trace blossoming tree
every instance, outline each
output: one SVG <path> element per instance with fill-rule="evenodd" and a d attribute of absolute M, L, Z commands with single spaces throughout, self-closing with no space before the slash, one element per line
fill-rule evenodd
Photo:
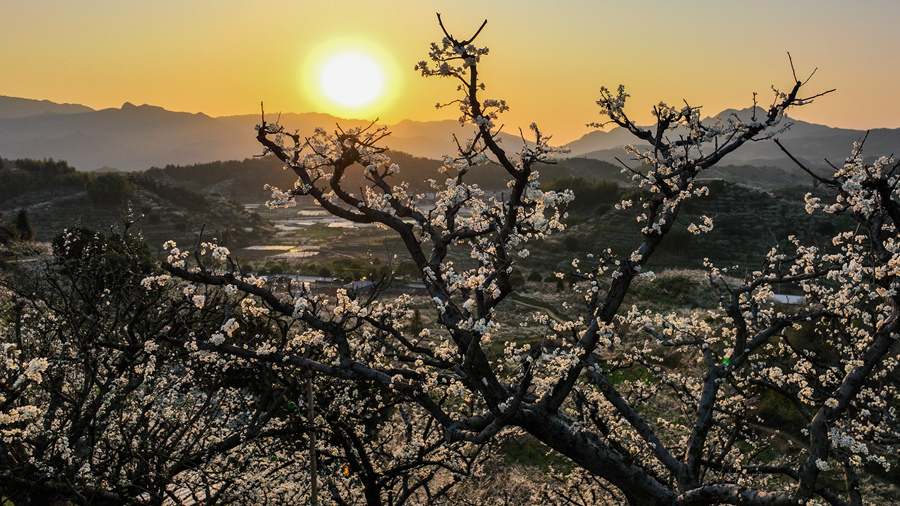
<path fill-rule="evenodd" d="M 44 267 L 0 275 L 0 449 L 0 497 L 13 504 L 148 504 L 299 503 L 314 495 L 312 481 L 296 478 L 310 475 L 308 448 L 316 448 L 322 499 L 337 504 L 382 504 L 381 495 L 392 497 L 389 504 L 407 504 L 420 498 L 438 499 L 483 459 L 483 447 L 446 448 L 440 430 L 417 413 L 417 406 L 406 406 L 365 386 L 321 378 L 316 383 L 318 395 L 310 400 L 304 376 L 283 375 L 265 363 L 231 359 L 195 346 L 197 339 L 215 344 L 259 335 L 273 341 L 288 335 L 290 326 L 232 290 L 209 290 L 201 286 L 166 282 L 144 242 L 127 230 L 109 237 L 77 226 L 60 235 L 54 244 L 54 255 Z M 214 246 L 210 253 L 219 257 L 223 250 Z"/>
<path fill-rule="evenodd" d="M 573 475 L 608 490 L 612 500 L 638 504 L 861 504 L 866 487 L 878 486 L 873 466 L 888 468 L 898 444 L 894 374 L 898 334 L 898 234 L 897 165 L 889 158 L 865 165 L 858 149 L 831 177 L 816 176 L 836 197 L 826 206 L 810 196 L 808 211 L 852 214 L 860 227 L 836 235 L 832 249 L 794 243 L 773 249 L 760 269 L 747 271 L 742 281 L 709 264 L 708 281 L 720 293 L 720 308 L 710 312 L 660 314 L 622 305 L 636 279 L 653 274 L 643 269 L 678 220 L 683 203 L 708 191 L 696 178 L 744 144 L 777 135 L 786 111 L 821 96 L 804 94 L 806 82 L 797 79 L 767 107 L 754 106 L 751 117 L 732 116 L 717 122 L 701 122 L 699 108 L 656 105 L 653 128 L 638 127 L 625 112 L 626 92 L 602 89 L 598 104 L 607 121 L 631 131 L 641 145 L 630 149 L 645 170 L 628 169 L 647 196 L 642 202 L 621 202 L 621 209 L 636 204 L 643 228 L 630 256 L 618 258 L 606 250 L 571 264 L 585 303 L 579 319 L 559 324 L 535 314 L 534 321 L 546 326 L 542 341 L 522 343 L 496 322 L 511 292 L 510 276 L 528 246 L 562 230 L 569 193 L 542 191 L 536 169 L 558 152 L 534 124 L 530 143 L 514 155 L 499 144 L 497 118 L 508 107 L 504 101 L 486 98 L 478 70 L 489 50 L 473 45 L 481 29 L 468 39 L 455 38 L 441 25 L 445 36 L 417 66 L 423 76 L 446 78 L 458 85 L 460 121 L 476 127 L 474 138 L 457 142 L 458 154 L 445 160 L 446 181 L 432 184 L 439 197 L 433 209 L 420 206 L 422 196 L 409 194 L 381 144 L 389 133 L 375 126 L 303 137 L 262 120 L 257 139 L 299 177 L 293 189 L 273 191 L 273 205 L 291 205 L 301 195 L 314 199 L 326 212 L 352 222 L 377 224 L 397 234 L 419 271 L 437 316 L 438 326 L 410 336 L 402 324 L 410 303 L 408 297 L 358 299 L 341 292 L 331 301 L 303 286 L 288 299 L 269 291 L 233 271 L 214 271 L 174 256 L 165 268 L 177 277 L 210 286 L 228 287 L 255 296 L 267 310 L 293 319 L 302 329 L 294 339 L 249 348 L 241 343 L 197 339 L 198 348 L 291 371 L 374 385 L 422 411 L 442 429 L 447 445 L 488 442 L 510 430 L 523 430 L 573 462 Z M 802 439 L 788 441 L 794 448 L 766 454 L 780 436 L 748 408 L 774 396 L 802 425 Z M 504 170 L 509 189 L 493 197 L 466 180 L 472 170 Z M 773 287 L 787 282 L 802 287 L 808 303 L 788 310 L 772 301 Z M 636 365 L 651 373 L 648 379 L 613 383 L 613 371 Z M 345 173 L 363 170 L 369 186 L 357 191 L 341 184 Z M 705 216 L 687 228 L 696 234 L 712 231 L 714 220 Z M 683 367 L 666 367 L 667 357 L 690 357 Z"/>
<path fill-rule="evenodd" d="M 299 391 L 301 379 L 314 374 L 317 398 L 332 396 L 338 405 L 315 428 L 335 433 L 321 449 L 333 476 L 326 486 L 335 502 L 395 503 L 439 500 L 477 459 L 477 449 L 511 432 L 524 431 L 570 461 L 555 497 L 586 505 L 606 497 L 611 503 L 683 505 L 862 504 L 865 494 L 877 487 L 900 445 L 896 385 L 900 265 L 898 165 L 889 158 L 866 164 L 860 148 L 828 177 L 807 169 L 833 195 L 833 202 L 807 196 L 807 211 L 853 215 L 859 226 L 835 235 L 832 245 L 810 246 L 796 241 L 772 249 L 758 269 L 734 272 L 707 264 L 708 283 L 720 296 L 717 310 L 662 313 L 624 304 L 636 282 L 654 277 L 645 267 L 682 215 L 683 204 L 709 191 L 696 178 L 742 145 L 777 135 L 786 111 L 822 95 L 804 93 L 807 82 L 797 79 L 767 107 L 754 107 L 752 115 L 704 123 L 696 107 L 654 106 L 655 126 L 641 128 L 625 114 L 626 92 L 602 89 L 598 104 L 605 119 L 631 132 L 640 144 L 630 149 L 640 168 L 626 168 L 646 195 L 640 202 L 621 201 L 619 209 L 635 209 L 642 228 L 630 255 L 618 257 L 606 249 L 573 261 L 570 273 L 584 299 L 579 318 L 561 323 L 536 312 L 529 324 L 540 326 L 542 339 L 524 341 L 498 322 L 508 306 L 517 259 L 530 255 L 529 247 L 564 229 L 563 218 L 571 193 L 541 190 L 537 168 L 558 153 L 535 124 L 529 142 L 515 155 L 499 144 L 497 120 L 508 104 L 485 97 L 478 70 L 489 50 L 473 45 L 484 25 L 469 39 L 455 38 L 440 24 L 445 36 L 416 67 L 424 76 L 445 78 L 458 85 L 460 121 L 475 126 L 474 138 L 457 141 L 457 154 L 445 158 L 446 181 L 432 183 L 438 198 L 433 207 L 422 206 L 423 195 L 410 194 L 383 146 L 389 132 L 376 126 L 301 136 L 262 119 L 256 138 L 298 176 L 294 189 L 273 189 L 273 205 L 292 206 L 297 198 L 311 198 L 332 215 L 356 223 L 378 224 L 400 238 L 424 285 L 437 322 L 414 335 L 405 324 L 414 301 L 407 295 L 389 299 L 380 288 L 367 295 L 339 291 L 331 298 L 303 284 L 278 292 L 235 266 L 226 249 L 211 243 L 187 251 L 168 243 L 167 275 L 146 277 L 144 287 L 176 289 L 185 311 L 203 310 L 220 316 L 186 332 L 161 327 L 132 345 L 154 352 L 154 339 L 182 350 L 220 372 L 237 363 Z M 11 356 L 5 387 L 12 391 L 53 367 L 37 356 L 27 360 Z M 800 435 L 784 438 L 754 408 L 774 398 Z M 491 196 L 469 181 L 471 171 L 502 170 L 508 179 L 507 191 Z M 801 287 L 808 303 L 791 308 L 772 302 L 774 288 L 786 282 Z M 4 424 L 14 416 L 25 425 L 41 411 L 35 402 L 11 410 L 8 398 L 0 408 Z M 271 468 L 283 484 L 304 482 L 307 467 Z M 358 190 L 342 184 L 349 171 L 362 171 L 369 185 Z M 714 220 L 705 216 L 687 228 L 696 234 L 713 232 Z M 210 485 L 239 482 L 238 476 L 199 473 Z M 624 368 L 641 368 L 645 376 L 621 382 L 614 378 Z M 229 428 L 228 417 L 240 418 L 239 407 L 209 422 Z M 307 436 L 301 426 L 278 441 L 283 444 Z M 358 431 L 364 420 L 377 421 L 381 430 Z M 264 450 L 244 462 L 266 463 Z M 272 327 L 250 329 L 258 317 Z M 305 397 L 296 394 L 296 407 L 309 407 Z"/>

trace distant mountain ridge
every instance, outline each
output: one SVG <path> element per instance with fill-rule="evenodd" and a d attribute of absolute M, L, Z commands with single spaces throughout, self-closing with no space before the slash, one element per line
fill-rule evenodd
<path fill-rule="evenodd" d="M 259 154 L 262 148 L 255 139 L 253 128 L 260 122 L 260 115 L 254 114 L 213 118 L 202 113 L 173 112 L 156 106 L 125 103 L 121 107 L 96 110 L 83 106 L 0 96 L 0 156 L 7 158 L 61 159 L 84 171 L 111 168 L 126 171 L 136 171 L 173 164 L 185 165 L 223 160 L 241 160 Z M 422 157 L 437 159 L 454 151 L 453 134 L 465 139 L 474 128 L 463 126 L 453 120 L 423 122 L 405 120 L 390 127 L 391 133 L 385 142 L 389 148 Z M 321 113 L 267 114 L 267 121 L 279 120 L 289 130 L 310 136 L 316 127 L 333 129 L 339 124 L 343 129 L 368 125 L 371 121 L 339 118 Z M 513 136 L 502 134 L 516 145 L 521 141 Z"/>
<path fill-rule="evenodd" d="M 173 112 L 156 106 L 125 103 L 122 107 L 96 110 L 78 104 L 58 104 L 49 101 L 0 96 L 0 156 L 7 158 L 52 158 L 66 160 L 80 170 L 89 171 L 105 168 L 134 171 L 169 165 L 186 165 L 223 160 L 243 160 L 262 152 L 252 129 L 261 119 L 258 114 L 212 117 L 202 113 Z M 860 130 L 840 129 L 791 119 L 793 126 L 778 136 L 795 156 L 815 167 L 825 167 L 825 159 L 840 164 L 850 152 L 854 141 L 862 139 L 866 133 Z M 461 125 L 455 120 L 425 121 L 404 120 L 388 127 L 392 134 L 384 141 L 387 147 L 419 157 L 438 159 L 454 151 L 453 134 L 462 141 L 471 136 L 474 127 Z M 617 159 L 629 164 L 629 157 L 622 148 L 624 144 L 635 143 L 636 139 L 621 127 L 607 131 L 594 131 L 566 145 L 572 157 L 588 158 L 618 164 Z M 756 142 L 745 146 L 722 161 L 728 165 L 772 167 L 787 170 L 795 167 L 773 142 Z M 338 124 L 345 128 L 367 125 L 369 121 L 337 118 L 323 113 L 266 114 L 269 121 L 277 119 L 288 129 L 309 136 L 317 126 L 332 130 Z M 900 143 L 900 129 L 876 129 L 869 132 L 865 153 L 873 156 L 892 153 Z M 509 149 L 517 149 L 523 141 L 516 135 L 503 133 L 500 138 Z M 727 110 L 717 116 L 723 118 L 731 113 L 749 120 L 750 111 Z"/>
<path fill-rule="evenodd" d="M 47 114 L 67 114 L 93 111 L 93 109 L 82 105 L 72 104 L 60 104 L 52 102 L 48 100 L 38 100 L 0 96 L 0 119 L 14 119 Z"/>

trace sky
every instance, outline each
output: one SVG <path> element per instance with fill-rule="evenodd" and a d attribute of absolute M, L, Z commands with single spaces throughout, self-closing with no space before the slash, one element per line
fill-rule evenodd
<path fill-rule="evenodd" d="M 319 112 L 392 124 L 404 119 L 425 120 L 457 118 L 454 108 L 435 109 L 435 104 L 456 99 L 454 82 L 419 76 L 413 65 L 427 57 L 429 43 L 442 37 L 435 13 L 440 12 L 449 31 L 458 38 L 467 38 L 487 19 L 488 23 L 475 44 L 491 48 L 479 68 L 487 88 L 484 97 L 506 99 L 511 109 L 499 121 L 513 132 L 534 122 L 561 144 L 592 131 L 585 124 L 601 120 L 596 103 L 601 85 L 613 90 L 622 83 L 631 97 L 625 110 L 640 123 L 649 123 L 654 103 L 701 105 L 704 115 L 751 106 L 754 91 L 763 105 L 772 101 L 772 88 L 789 89 L 793 82 L 788 53 L 801 80 L 816 72 L 808 84 L 809 93 L 837 90 L 790 114 L 797 119 L 838 127 L 864 129 L 900 126 L 900 68 L 896 56 L 900 48 L 900 3 L 893 0 L 758 0 L 618 0 L 370 1 L 345 0 L 340 2 L 216 0 L 9 0 L 0 2 L 0 19 L 6 20 L 0 35 L 0 95 L 82 104 L 97 109 L 147 103 L 175 111 L 200 112 L 215 116 L 258 113 L 263 101 L 267 112 Z M 370 56 L 382 71 L 384 94 L 367 107 L 339 107 L 323 97 L 317 74 L 333 55 L 349 48 Z"/>

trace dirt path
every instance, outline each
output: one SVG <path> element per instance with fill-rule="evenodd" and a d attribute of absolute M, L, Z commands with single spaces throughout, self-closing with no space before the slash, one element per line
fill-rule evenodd
<path fill-rule="evenodd" d="M 562 319 L 548 307 L 530 303 L 515 299 L 516 298 L 510 298 L 511 301 L 519 305 L 525 306 L 543 311 L 549 315 L 552 318 L 559 323 L 566 323 L 566 321 Z"/>

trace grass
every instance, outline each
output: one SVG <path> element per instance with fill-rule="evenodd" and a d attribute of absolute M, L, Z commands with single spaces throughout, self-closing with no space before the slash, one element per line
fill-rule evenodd
<path fill-rule="evenodd" d="M 643 381 L 652 384 L 658 383 L 659 379 L 646 368 L 637 364 L 633 364 L 626 367 L 622 367 L 609 372 L 606 376 L 610 383 L 615 386 L 621 385 L 626 382 Z"/>
<path fill-rule="evenodd" d="M 531 466 L 543 473 L 548 473 L 552 470 L 558 470 L 569 471 L 575 466 L 570 460 L 560 455 L 547 446 L 530 435 L 524 434 L 506 440 L 501 449 L 504 462 L 508 464 Z"/>

